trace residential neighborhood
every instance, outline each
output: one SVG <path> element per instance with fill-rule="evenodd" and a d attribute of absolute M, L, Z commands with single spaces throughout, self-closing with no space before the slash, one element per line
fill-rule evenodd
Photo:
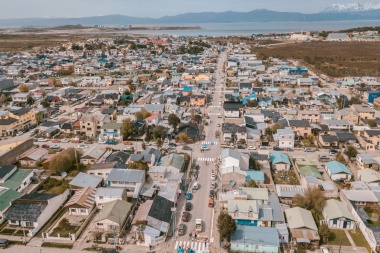
<path fill-rule="evenodd" d="M 92 38 L 26 52 L 0 52 L 0 237 L 15 243 L 39 247 L 54 247 L 87 251 L 143 252 L 198 253 L 229 252 L 340 252 L 342 246 L 346 252 L 380 252 L 380 119 L 379 106 L 380 78 L 371 76 L 339 78 L 327 77 L 289 59 L 270 57 L 264 60 L 246 42 L 233 43 L 221 37 L 190 37 L 165 35 L 131 36 L 125 34 L 116 37 Z"/>

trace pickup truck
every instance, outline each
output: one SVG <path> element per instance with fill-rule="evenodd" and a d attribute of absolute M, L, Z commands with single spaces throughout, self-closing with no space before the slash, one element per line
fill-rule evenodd
<path fill-rule="evenodd" d="M 202 232 L 202 220 L 200 219 L 196 219 L 195 226 L 196 224 L 196 232 Z"/>

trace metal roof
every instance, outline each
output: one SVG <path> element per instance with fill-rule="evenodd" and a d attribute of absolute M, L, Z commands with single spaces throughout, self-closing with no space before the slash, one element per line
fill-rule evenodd
<path fill-rule="evenodd" d="M 107 178 L 107 181 L 125 182 L 128 183 L 141 183 L 143 179 L 145 176 L 145 171 L 141 170 L 127 169 L 117 169 L 113 168 Z"/>

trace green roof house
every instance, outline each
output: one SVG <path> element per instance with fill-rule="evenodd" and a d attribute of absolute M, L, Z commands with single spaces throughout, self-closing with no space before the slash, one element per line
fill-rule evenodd
<path fill-rule="evenodd" d="M 95 227 L 101 231 L 105 231 L 111 232 L 115 231 L 115 233 L 120 233 L 120 229 L 123 227 L 126 222 L 132 208 L 132 204 L 122 200 L 115 200 L 104 204 L 103 208 L 94 218 L 93 222 L 95 225 Z"/>

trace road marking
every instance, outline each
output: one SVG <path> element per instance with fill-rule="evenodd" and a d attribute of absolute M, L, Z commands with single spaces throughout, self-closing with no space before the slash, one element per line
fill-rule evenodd
<path fill-rule="evenodd" d="M 210 238 L 214 237 L 213 236 L 213 232 L 214 220 L 214 212 L 215 214 L 214 209 L 212 209 L 212 216 L 211 225 L 211 229 Z"/>
<path fill-rule="evenodd" d="M 209 251 L 207 249 L 209 245 L 209 243 L 200 242 L 188 241 L 176 241 L 175 246 L 174 248 L 176 252 L 184 252 L 182 251 L 178 251 L 178 248 L 184 246 L 184 247 L 182 248 L 187 249 L 189 245 L 190 247 L 190 249 L 196 251 L 196 253 L 201 253 Z"/>
<path fill-rule="evenodd" d="M 205 141 L 200 144 L 205 145 L 216 145 L 219 143 L 217 142 L 207 142 Z"/>
<path fill-rule="evenodd" d="M 211 161 L 209 162 L 215 161 L 216 158 L 198 158 L 198 161 Z"/>

